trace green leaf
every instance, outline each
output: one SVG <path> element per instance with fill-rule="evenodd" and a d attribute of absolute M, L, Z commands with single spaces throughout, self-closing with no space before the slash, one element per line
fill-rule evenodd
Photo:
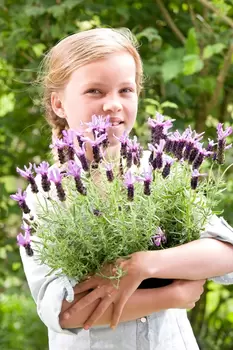
<path fill-rule="evenodd" d="M 200 49 L 198 45 L 197 36 L 194 28 L 191 28 L 188 33 L 188 35 L 187 39 L 185 43 L 185 47 L 186 53 L 190 55 L 193 54 L 199 55 L 200 51 Z"/>
<path fill-rule="evenodd" d="M 43 43 L 39 43 L 32 46 L 33 53 L 34 52 L 36 56 L 37 57 L 41 57 L 43 53 L 46 49 L 46 47 Z"/>
<path fill-rule="evenodd" d="M 136 33 L 136 37 L 139 41 L 142 37 L 146 37 L 147 38 L 149 42 L 153 42 L 153 41 L 157 40 L 161 41 L 162 40 L 159 34 L 158 33 L 157 29 L 156 29 L 152 27 L 149 27 L 145 29 L 141 32 L 137 34 Z"/>
<path fill-rule="evenodd" d="M 214 55 L 215 54 L 217 54 L 221 52 L 225 49 L 226 45 L 225 45 L 221 43 L 217 43 L 213 45 L 208 45 L 204 48 L 203 55 L 203 59 L 208 59 Z"/>
<path fill-rule="evenodd" d="M 169 61 L 165 61 L 161 68 L 163 78 L 166 83 L 174 78 L 175 78 L 181 73 L 183 68 L 183 64 L 181 60 L 171 60 Z"/>
<path fill-rule="evenodd" d="M 174 103 L 169 101 L 166 101 L 162 103 L 161 106 L 163 108 L 167 108 L 165 107 L 170 108 L 177 109 L 178 107 L 178 105 Z"/>
<path fill-rule="evenodd" d="M 197 72 L 201 71 L 204 65 L 203 61 L 202 61 L 198 55 L 186 55 L 185 57 L 184 55 L 183 62 L 184 62 L 183 73 L 185 75 L 191 75 Z"/>

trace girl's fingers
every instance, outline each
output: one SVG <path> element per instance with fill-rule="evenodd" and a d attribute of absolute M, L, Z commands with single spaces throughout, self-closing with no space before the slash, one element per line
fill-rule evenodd
<path fill-rule="evenodd" d="M 92 289 L 96 288 L 98 286 L 98 282 L 97 280 L 92 278 L 92 279 L 87 280 L 78 284 L 74 287 L 74 294 L 78 294 L 89 290 Z"/>
<path fill-rule="evenodd" d="M 112 302 L 110 297 L 105 297 L 99 304 L 90 317 L 86 320 L 83 328 L 87 330 L 101 317 L 108 308 Z"/>
<path fill-rule="evenodd" d="M 77 311 L 79 311 L 83 309 L 87 306 L 92 303 L 96 300 L 102 297 L 103 292 L 104 291 L 98 288 L 86 295 L 71 307 L 62 315 L 62 319 L 67 319 L 71 317 L 73 315 L 77 313 Z"/>
<path fill-rule="evenodd" d="M 113 329 L 115 329 L 118 324 L 120 320 L 120 318 L 122 314 L 124 307 L 126 303 L 127 299 L 123 299 L 118 302 L 120 303 L 117 303 L 114 307 L 113 314 L 110 327 Z"/>

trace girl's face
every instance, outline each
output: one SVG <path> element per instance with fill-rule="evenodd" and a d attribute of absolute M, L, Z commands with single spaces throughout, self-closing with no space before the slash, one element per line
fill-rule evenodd
<path fill-rule="evenodd" d="M 53 109 L 58 116 L 66 118 L 70 128 L 80 131 L 86 128 L 80 126 L 80 122 L 90 122 L 93 115 L 110 116 L 110 122 L 114 124 L 108 130 L 108 134 L 110 146 L 116 146 L 118 142 L 113 135 L 120 137 L 125 130 L 131 131 L 136 118 L 138 101 L 136 83 L 136 67 L 134 59 L 129 53 L 124 52 L 110 54 L 108 57 L 94 61 L 77 69 L 72 74 L 62 94 L 52 93 L 51 100 Z"/>

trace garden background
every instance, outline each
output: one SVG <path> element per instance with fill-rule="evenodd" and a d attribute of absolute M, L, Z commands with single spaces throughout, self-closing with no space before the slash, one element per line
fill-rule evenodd
<path fill-rule="evenodd" d="M 156 110 L 177 119 L 174 125 L 182 130 L 190 124 L 199 132 L 205 130 L 207 137 L 214 137 L 217 123 L 222 121 L 228 126 L 233 124 L 233 1 L 213 0 L 184 1 L 176 0 L 167 1 L 155 0 L 65 0 L 8 0 L 0 2 L 0 188 L 1 197 L 0 206 L 1 211 L 0 234 L 0 350 L 47 350 L 47 334 L 46 329 L 37 316 L 35 304 L 31 298 L 23 273 L 15 238 L 20 228 L 20 211 L 15 202 L 9 199 L 9 194 L 16 192 L 17 187 L 23 186 L 15 171 L 16 166 L 22 167 L 29 162 L 38 162 L 49 157 L 48 147 L 51 138 L 50 129 L 45 122 L 40 104 L 39 88 L 34 84 L 40 62 L 45 52 L 59 40 L 71 33 L 100 26 L 122 28 L 129 27 L 140 42 L 140 53 L 143 59 L 145 74 L 145 83 L 141 98 L 138 118 L 134 131 L 145 144 L 149 137 L 146 124 L 147 116 L 154 116 Z M 193 328 L 199 342 L 201 350 L 233 350 L 233 286 L 222 286 L 209 282 L 201 299 L 189 314 Z M 233 169 L 227 173 L 227 189 L 220 209 L 224 209 L 224 216 L 233 226 Z M 233 162 L 233 150 L 227 154 L 226 166 Z"/>

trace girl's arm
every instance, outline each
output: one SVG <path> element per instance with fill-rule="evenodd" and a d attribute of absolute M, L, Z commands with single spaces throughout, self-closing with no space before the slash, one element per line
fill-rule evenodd
<path fill-rule="evenodd" d="M 186 308 L 190 309 L 195 306 L 195 302 L 199 299 L 203 291 L 203 286 L 206 280 L 194 281 L 179 281 L 174 282 L 170 285 L 165 287 L 154 289 L 148 289 L 146 290 L 140 289 L 134 292 L 127 302 L 120 318 L 120 322 L 131 321 L 151 314 L 158 311 L 171 308 Z M 79 312 L 73 312 L 69 318 L 67 319 L 63 317 L 63 312 L 65 311 L 87 294 L 85 291 L 84 293 L 76 294 L 75 299 L 71 304 L 64 301 L 60 317 L 60 324 L 62 328 L 76 328 L 83 327 L 84 323 L 90 316 L 99 304 L 99 300 L 97 300 L 87 306 Z M 113 309 L 113 305 L 111 304 L 101 317 L 96 321 L 94 325 L 106 325 L 111 323 L 111 318 Z"/>
<path fill-rule="evenodd" d="M 149 267 L 149 277 L 184 279 L 197 280 L 205 278 L 211 278 L 214 276 L 219 276 L 233 272 L 233 246 L 230 244 L 218 241 L 214 239 L 202 239 L 177 247 L 159 251 L 148 252 L 147 257 L 147 263 Z M 232 284 L 233 282 L 233 275 L 232 277 Z"/>
<path fill-rule="evenodd" d="M 80 310 L 93 302 L 97 299 L 102 298 L 101 303 L 93 313 L 90 318 L 93 323 L 102 315 L 111 302 L 114 302 L 114 310 L 112 318 L 112 324 L 115 325 L 119 322 L 119 318 L 126 302 L 137 288 L 140 280 L 152 277 L 158 278 L 197 279 L 210 278 L 217 276 L 226 275 L 219 280 L 224 283 L 233 283 L 233 229 L 222 219 L 220 219 L 215 216 L 210 222 L 205 231 L 202 237 L 209 237 L 217 239 L 202 239 L 185 244 L 181 246 L 158 251 L 140 252 L 132 254 L 131 258 L 119 263 L 122 269 L 127 271 L 127 275 L 121 278 L 121 284 L 124 287 L 118 293 L 110 288 L 108 280 L 103 281 L 95 276 L 88 281 L 81 283 L 75 287 L 75 293 L 85 292 L 89 289 L 95 289 L 90 294 L 84 297 L 69 310 L 68 313 L 76 312 Z M 109 291 L 112 295 L 109 301 Z"/>

